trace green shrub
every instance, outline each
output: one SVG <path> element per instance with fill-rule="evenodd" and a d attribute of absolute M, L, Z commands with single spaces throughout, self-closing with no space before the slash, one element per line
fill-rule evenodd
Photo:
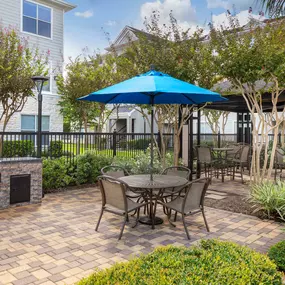
<path fill-rule="evenodd" d="M 259 284 L 282 285 L 281 274 L 277 272 L 275 264 L 265 255 L 256 252 L 246 247 L 232 243 L 213 240 L 202 241 L 199 247 L 195 246 L 190 248 L 169 246 L 157 248 L 153 253 L 131 260 L 130 262 L 115 264 L 112 268 L 95 273 L 89 277 L 80 281 L 78 285 L 113 284 L 132 285 L 137 284 L 168 285 L 172 284 L 223 285 Z"/>
<path fill-rule="evenodd" d="M 119 147 L 122 149 L 131 149 L 142 150 L 146 150 L 149 146 L 151 142 L 151 139 L 136 139 L 138 140 L 133 140 L 123 141 L 123 140 L 119 142 Z"/>
<path fill-rule="evenodd" d="M 3 146 L 3 157 L 21 157 L 32 156 L 34 153 L 34 144 L 32 141 L 28 140 L 22 140 L 18 141 L 4 141 Z"/>
<path fill-rule="evenodd" d="M 82 155 L 77 156 L 76 180 L 77 184 L 94 183 L 97 181 L 97 177 L 102 173 L 100 171 L 104 166 L 111 165 L 112 161 L 111 157 L 104 156 L 96 154 L 95 152 L 89 151 Z"/>
<path fill-rule="evenodd" d="M 270 181 L 268 181 L 258 184 L 254 184 L 251 188 L 249 201 L 253 203 L 257 210 L 261 210 L 265 212 L 270 219 L 271 216 L 282 218 L 280 219 L 285 220 L 285 183 L 280 181 L 276 184 Z"/>
<path fill-rule="evenodd" d="M 61 141 L 51 141 L 50 143 L 49 150 L 50 156 L 56 158 L 61 157 L 63 154 L 63 142 Z"/>
<path fill-rule="evenodd" d="M 282 241 L 277 243 L 270 248 L 268 254 L 269 258 L 274 261 L 280 271 L 284 271 L 285 273 L 285 240 Z"/>
<path fill-rule="evenodd" d="M 59 189 L 67 186 L 74 182 L 73 173 L 74 170 L 72 166 L 63 158 L 58 158 L 60 159 L 43 159 L 43 190 Z"/>
<path fill-rule="evenodd" d="M 151 142 L 151 139 L 139 139 L 135 140 L 132 140 L 128 141 L 128 145 L 129 149 L 147 150 L 146 149 L 148 148 Z"/>
<path fill-rule="evenodd" d="M 146 152 L 141 152 L 137 154 L 135 158 L 129 157 L 122 157 L 120 156 L 114 157 L 113 162 L 112 164 L 115 165 L 120 166 L 124 168 L 131 174 L 149 174 L 150 172 L 150 152 L 149 147 Z M 164 168 L 162 164 L 159 156 L 156 150 L 154 152 L 154 167 L 153 172 L 157 174 L 162 172 Z M 166 153 L 165 158 L 165 168 L 173 165 L 173 153 L 168 152 L 170 153 Z M 182 165 L 182 162 L 179 163 Z"/>

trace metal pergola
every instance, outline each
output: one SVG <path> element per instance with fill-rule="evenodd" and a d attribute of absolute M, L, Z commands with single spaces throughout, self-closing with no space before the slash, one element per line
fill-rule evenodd
<path fill-rule="evenodd" d="M 223 95 L 223 97 L 227 97 L 228 101 L 219 102 L 215 102 L 208 105 L 204 108 L 215 110 L 233 112 L 237 114 L 237 142 L 242 142 L 246 143 L 251 144 L 251 131 L 252 127 L 251 118 L 246 102 L 242 95 L 234 94 L 229 95 Z M 198 110 L 196 116 L 192 115 L 188 121 L 188 136 L 188 166 L 192 173 L 194 173 L 194 136 L 198 137 L 197 138 L 197 145 L 200 145 L 201 141 L 201 111 Z M 271 93 L 265 92 L 262 96 L 262 107 L 264 112 L 270 112 L 273 106 L 272 103 L 272 97 Z M 283 110 L 285 103 L 285 93 L 280 95 L 277 105 L 277 109 Z M 198 132 L 194 135 L 194 126 L 195 122 L 197 125 L 196 131 Z"/>

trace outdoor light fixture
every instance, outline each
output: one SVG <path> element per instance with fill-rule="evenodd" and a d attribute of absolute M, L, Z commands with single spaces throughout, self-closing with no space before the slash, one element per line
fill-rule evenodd
<path fill-rule="evenodd" d="M 37 144 L 37 157 L 39 158 L 41 157 L 42 139 L 42 97 L 42 92 L 43 86 L 45 82 L 49 81 L 49 77 L 41 76 L 34 76 L 31 78 L 35 84 L 36 87 L 38 92 L 38 125 Z"/>

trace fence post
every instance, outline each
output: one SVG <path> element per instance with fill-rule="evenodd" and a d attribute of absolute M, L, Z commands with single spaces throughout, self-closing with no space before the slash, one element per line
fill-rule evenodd
<path fill-rule="evenodd" d="M 117 139 L 117 133 L 116 129 L 114 129 L 113 134 L 113 157 L 117 156 L 116 155 L 116 151 Z"/>
<path fill-rule="evenodd" d="M 159 151 L 161 152 L 161 146 L 162 148 L 161 141 L 162 139 L 160 131 L 158 131 L 158 133 L 157 142 Z"/>
<path fill-rule="evenodd" d="M 278 133 L 278 143 L 281 147 L 282 142 L 281 144 L 281 133 Z"/>
<path fill-rule="evenodd" d="M 221 135 L 219 131 L 218 133 L 218 148 L 222 147 L 221 146 Z"/>

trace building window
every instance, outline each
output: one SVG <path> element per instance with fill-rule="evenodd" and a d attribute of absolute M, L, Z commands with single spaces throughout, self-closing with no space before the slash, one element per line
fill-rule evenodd
<path fill-rule="evenodd" d="M 21 132 L 36 132 L 37 130 L 37 117 L 39 116 L 33 115 L 21 115 Z M 49 132 L 50 124 L 50 116 L 42 116 L 42 132 L 45 133 Z M 22 135 L 22 140 L 28 140 L 33 141 L 36 146 L 36 135 L 34 134 L 25 134 L 27 135 Z M 42 144 L 45 145 L 49 145 L 49 136 L 44 134 L 42 136 Z"/>
<path fill-rule="evenodd" d="M 37 130 L 37 116 L 35 115 L 21 115 L 21 131 L 24 132 L 36 132 Z M 49 132 L 49 126 L 50 116 L 42 116 L 42 131 L 45 132 Z"/>
<path fill-rule="evenodd" d="M 32 2 L 24 0 L 23 3 L 23 31 L 26 32 L 39 35 L 44 37 L 51 38 L 51 21 L 52 15 L 51 17 L 52 12 L 51 8 L 36 4 Z"/>

